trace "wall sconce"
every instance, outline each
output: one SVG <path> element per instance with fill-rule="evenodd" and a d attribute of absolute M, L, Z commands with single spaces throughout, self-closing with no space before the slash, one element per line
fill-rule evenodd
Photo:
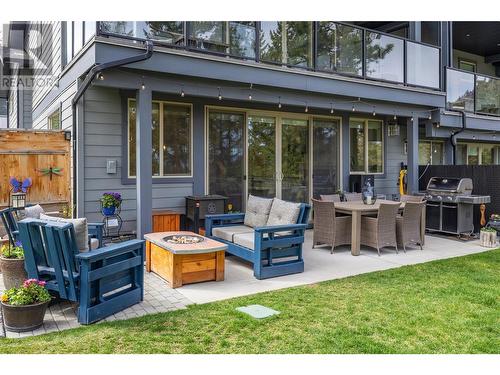
<path fill-rule="evenodd" d="M 26 194 L 21 192 L 17 192 L 19 193 L 12 193 L 11 196 L 12 207 L 15 208 L 24 208 L 26 205 Z"/>
<path fill-rule="evenodd" d="M 69 131 L 65 131 L 64 133 L 64 137 L 66 141 L 70 141 L 71 139 L 71 132 Z"/>

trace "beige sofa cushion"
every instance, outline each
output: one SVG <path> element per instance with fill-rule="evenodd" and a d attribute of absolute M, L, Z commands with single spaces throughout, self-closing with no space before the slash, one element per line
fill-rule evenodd
<path fill-rule="evenodd" d="M 268 220 L 269 213 L 274 199 L 270 199 L 249 195 L 244 221 L 245 225 L 253 228 L 258 227 L 265 226 Z"/>
<path fill-rule="evenodd" d="M 75 232 L 76 240 L 77 247 L 80 252 L 89 252 L 88 237 L 88 230 L 87 219 L 85 218 L 69 219 L 49 216 L 44 214 L 40 214 L 40 219 L 43 220 L 59 222 L 65 223 L 69 223 L 73 224 Z"/>
<path fill-rule="evenodd" d="M 240 234 L 235 234 L 234 237 L 234 243 L 241 246 L 254 250 L 254 240 L 255 236 L 254 233 L 242 233 Z"/>
<path fill-rule="evenodd" d="M 95 250 L 99 248 L 99 240 L 96 238 L 90 238 L 90 250 Z"/>
<path fill-rule="evenodd" d="M 267 222 L 267 226 L 282 225 L 296 224 L 300 211 L 300 203 L 287 202 L 277 198 L 274 198 L 270 213 Z"/>
<path fill-rule="evenodd" d="M 236 226 L 219 227 L 213 228 L 212 231 L 212 235 L 225 240 L 228 241 L 233 242 L 233 238 L 235 234 L 246 233 L 250 233 L 253 235 L 254 230 L 250 227 L 243 225 L 234 225 Z"/>
<path fill-rule="evenodd" d="M 39 219 L 41 214 L 42 214 L 45 212 L 43 208 L 38 204 L 33 206 L 27 207 L 25 207 L 24 212 L 24 217 L 26 218 L 30 218 Z"/>

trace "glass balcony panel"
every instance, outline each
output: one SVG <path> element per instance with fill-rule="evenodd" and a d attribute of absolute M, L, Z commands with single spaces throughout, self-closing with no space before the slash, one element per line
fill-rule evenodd
<path fill-rule="evenodd" d="M 138 36 L 135 33 L 135 28 L 134 26 L 135 22 L 129 21 L 104 21 L 100 23 L 101 25 L 101 30 L 106 33 L 118 34 L 131 37 Z"/>
<path fill-rule="evenodd" d="M 440 68 L 439 49 L 424 45 L 407 41 L 407 59 L 406 63 L 407 69 L 407 83 L 413 85 L 435 88 L 439 88 L 439 72 Z"/>
<path fill-rule="evenodd" d="M 222 53 L 227 53 L 228 45 L 226 35 L 226 22 L 198 21 L 194 22 L 190 22 L 190 32 L 189 43 L 191 47 Z"/>
<path fill-rule="evenodd" d="M 255 22 L 229 22 L 229 41 L 230 55 L 237 56 L 251 59 L 255 59 L 256 33 Z"/>
<path fill-rule="evenodd" d="M 286 63 L 291 66 L 308 67 L 312 66 L 312 22 L 294 22 L 286 21 Z"/>
<path fill-rule="evenodd" d="M 320 70 L 357 75 L 362 75 L 362 30 L 345 25 L 338 24 L 334 22 L 319 22 L 318 33 L 318 39 L 317 68 Z"/>
<path fill-rule="evenodd" d="M 273 62 L 278 63 L 282 63 L 283 59 L 283 41 L 282 30 L 283 22 L 275 21 L 268 22 L 260 22 L 260 39 L 259 43 L 260 53 L 260 59 L 263 61 Z"/>
<path fill-rule="evenodd" d="M 447 93 L 447 109 L 456 109 L 470 112 L 474 112 L 474 74 L 466 72 L 449 69 L 447 69 L 446 89 Z"/>
<path fill-rule="evenodd" d="M 500 115 L 500 80 L 490 77 L 486 77 L 478 75 L 476 77 L 476 112 L 491 115 Z"/>
<path fill-rule="evenodd" d="M 184 45 L 184 22 L 180 21 L 163 22 L 149 21 L 145 21 L 145 27 L 143 33 L 148 39 L 157 40 L 162 42 L 171 44 L 176 45 Z"/>
<path fill-rule="evenodd" d="M 366 75 L 371 78 L 403 83 L 404 78 L 404 40 L 378 33 L 366 31 Z"/>

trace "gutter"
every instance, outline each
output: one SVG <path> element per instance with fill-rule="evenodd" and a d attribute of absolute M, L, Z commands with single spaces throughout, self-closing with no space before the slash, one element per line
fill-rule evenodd
<path fill-rule="evenodd" d="M 146 52 L 121 59 L 99 64 L 94 65 L 87 74 L 80 88 L 79 87 L 72 100 L 72 124 L 73 146 L 73 169 L 74 173 L 73 184 L 73 200 L 75 207 L 77 202 L 77 147 L 78 121 L 77 123 L 76 112 L 78 102 L 85 93 L 97 75 L 106 70 L 146 60 L 152 57 L 153 53 L 153 44 L 151 40 L 145 41 L 146 47 Z"/>
<path fill-rule="evenodd" d="M 458 134 L 462 133 L 463 132 L 467 129 L 467 117 L 465 111 L 459 110 L 461 111 L 455 111 L 460 113 L 462 118 L 462 128 L 456 132 L 453 133 L 450 137 L 450 142 L 453 148 L 453 165 L 456 165 L 456 156 L 457 138 Z"/>

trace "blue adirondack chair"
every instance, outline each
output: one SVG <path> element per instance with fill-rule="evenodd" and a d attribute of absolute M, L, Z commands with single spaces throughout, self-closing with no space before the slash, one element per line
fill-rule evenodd
<path fill-rule="evenodd" d="M 78 313 L 78 321 L 82 324 L 90 324 L 120 311 L 143 300 L 144 270 L 144 240 L 131 240 L 84 253 L 79 253 L 76 242 L 73 224 L 55 222 L 32 219 L 25 219 L 18 222 L 20 239 L 25 253 L 25 267 L 29 278 L 34 278 L 46 281 L 47 289 L 57 293 L 60 298 L 72 301 L 79 302 Z"/>
<path fill-rule="evenodd" d="M 21 208 L 11 208 L 13 207 L 0 210 L 0 216 L 4 227 L 7 233 L 10 242 L 13 246 L 18 239 L 19 230 L 18 229 L 18 214 Z M 104 223 L 88 223 L 89 245 L 90 248 L 90 238 L 96 238 L 99 244 L 99 248 L 103 246 L 103 233 Z"/>
<path fill-rule="evenodd" d="M 308 219 L 311 208 L 309 204 L 301 204 L 300 211 L 296 224 L 259 227 L 254 228 L 254 248 L 252 249 L 215 236 L 213 235 L 212 230 L 217 227 L 225 227 L 239 225 L 243 225 L 245 213 L 230 214 L 210 215 L 205 216 L 205 235 L 218 241 L 225 243 L 228 247 L 226 252 L 243 259 L 253 264 L 254 276 L 258 279 L 263 279 L 290 274 L 304 272 L 304 263 L 302 255 L 302 247 L 304 240 L 304 233 L 307 227 Z"/>

